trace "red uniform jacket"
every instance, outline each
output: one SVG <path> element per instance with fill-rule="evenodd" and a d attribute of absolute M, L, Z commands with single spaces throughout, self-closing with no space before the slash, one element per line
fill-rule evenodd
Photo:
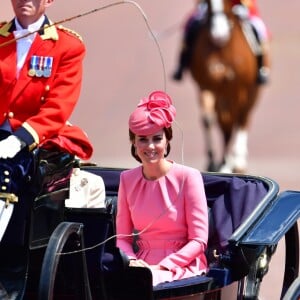
<path fill-rule="evenodd" d="M 37 146 L 49 148 L 54 147 L 71 153 L 83 159 L 87 159 L 91 157 L 93 149 L 85 133 L 78 127 L 67 123 L 79 98 L 82 78 L 82 61 L 85 54 L 85 47 L 78 35 L 68 29 L 58 26 L 47 27 L 50 22 L 46 16 L 43 27 L 36 36 L 26 58 L 24 65 L 17 78 L 16 71 L 17 57 L 13 31 L 15 30 L 14 21 L 0 25 L 0 125 L 9 120 L 13 133 L 28 145 L 30 150 Z M 30 72 L 32 68 L 31 62 L 33 56 L 53 58 L 52 68 L 48 77 L 44 76 L 38 77 Z"/>

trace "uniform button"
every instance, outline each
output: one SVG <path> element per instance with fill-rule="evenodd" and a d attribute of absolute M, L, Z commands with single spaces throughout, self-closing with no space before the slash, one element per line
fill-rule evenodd
<path fill-rule="evenodd" d="M 45 101 L 45 97 L 42 96 L 41 98 L 41 102 L 44 103 Z"/>
<path fill-rule="evenodd" d="M 6 117 L 7 115 L 7 113 L 4 113 L 3 116 Z"/>
<path fill-rule="evenodd" d="M 3 191 L 7 189 L 7 187 L 5 186 L 1 186 L 1 188 Z"/>
<path fill-rule="evenodd" d="M 14 113 L 13 112 L 9 112 L 8 114 L 8 118 L 13 118 L 14 117 Z"/>
<path fill-rule="evenodd" d="M 45 86 L 45 91 L 49 91 L 50 90 L 50 86 L 48 85 Z"/>

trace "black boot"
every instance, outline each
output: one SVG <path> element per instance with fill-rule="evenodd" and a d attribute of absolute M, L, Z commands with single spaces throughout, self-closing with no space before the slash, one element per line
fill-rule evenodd
<path fill-rule="evenodd" d="M 181 51 L 179 59 L 179 64 L 176 70 L 173 74 L 172 76 L 173 80 L 178 81 L 182 80 L 183 74 L 187 66 L 188 56 L 188 52 L 186 48 Z"/>
<path fill-rule="evenodd" d="M 261 55 L 257 56 L 258 69 L 257 80 L 257 84 L 262 85 L 260 84 L 265 84 L 269 82 L 270 72 L 269 68 L 263 65 L 263 57 L 264 56 Z"/>
<path fill-rule="evenodd" d="M 184 71 L 188 68 L 190 62 L 195 41 L 198 35 L 201 28 L 202 22 L 203 24 L 203 19 L 193 18 L 192 20 L 191 18 L 184 34 L 183 40 L 182 44 L 183 44 L 179 58 L 179 64 L 175 72 L 173 73 L 172 78 L 177 81 L 179 81 L 182 79 Z"/>
<path fill-rule="evenodd" d="M 184 71 L 182 67 L 183 66 L 178 66 L 177 70 L 174 72 L 172 76 L 173 80 L 177 81 L 181 81 L 183 76 L 183 71 Z"/>

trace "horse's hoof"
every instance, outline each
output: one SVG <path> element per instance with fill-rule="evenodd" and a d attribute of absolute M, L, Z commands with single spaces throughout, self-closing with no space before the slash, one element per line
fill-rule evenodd
<path fill-rule="evenodd" d="M 226 165 L 222 165 L 221 168 L 220 166 L 218 172 L 223 173 L 233 173 L 233 172 L 232 168 L 225 164 Z"/>
<path fill-rule="evenodd" d="M 246 174 L 246 169 L 244 168 L 239 168 L 235 167 L 232 172 L 232 173 L 245 174 Z"/>

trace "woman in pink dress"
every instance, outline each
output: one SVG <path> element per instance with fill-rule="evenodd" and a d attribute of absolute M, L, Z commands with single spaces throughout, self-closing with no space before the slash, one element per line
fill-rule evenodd
<path fill-rule="evenodd" d="M 172 123 L 175 117 L 176 111 L 171 99 L 165 92 L 155 91 L 141 101 L 129 118 L 129 133 L 131 144 L 131 153 L 142 165 L 121 173 L 118 197 L 117 230 L 117 246 L 126 253 L 130 260 L 130 267 L 147 267 L 151 269 L 153 277 L 153 285 L 163 282 L 186 278 L 207 273 L 207 263 L 205 253 L 208 236 L 208 216 L 206 199 L 202 177 L 198 170 L 177 163 L 166 158 L 170 151 L 170 142 L 172 138 Z M 135 238 L 137 249 L 133 247 Z"/>

